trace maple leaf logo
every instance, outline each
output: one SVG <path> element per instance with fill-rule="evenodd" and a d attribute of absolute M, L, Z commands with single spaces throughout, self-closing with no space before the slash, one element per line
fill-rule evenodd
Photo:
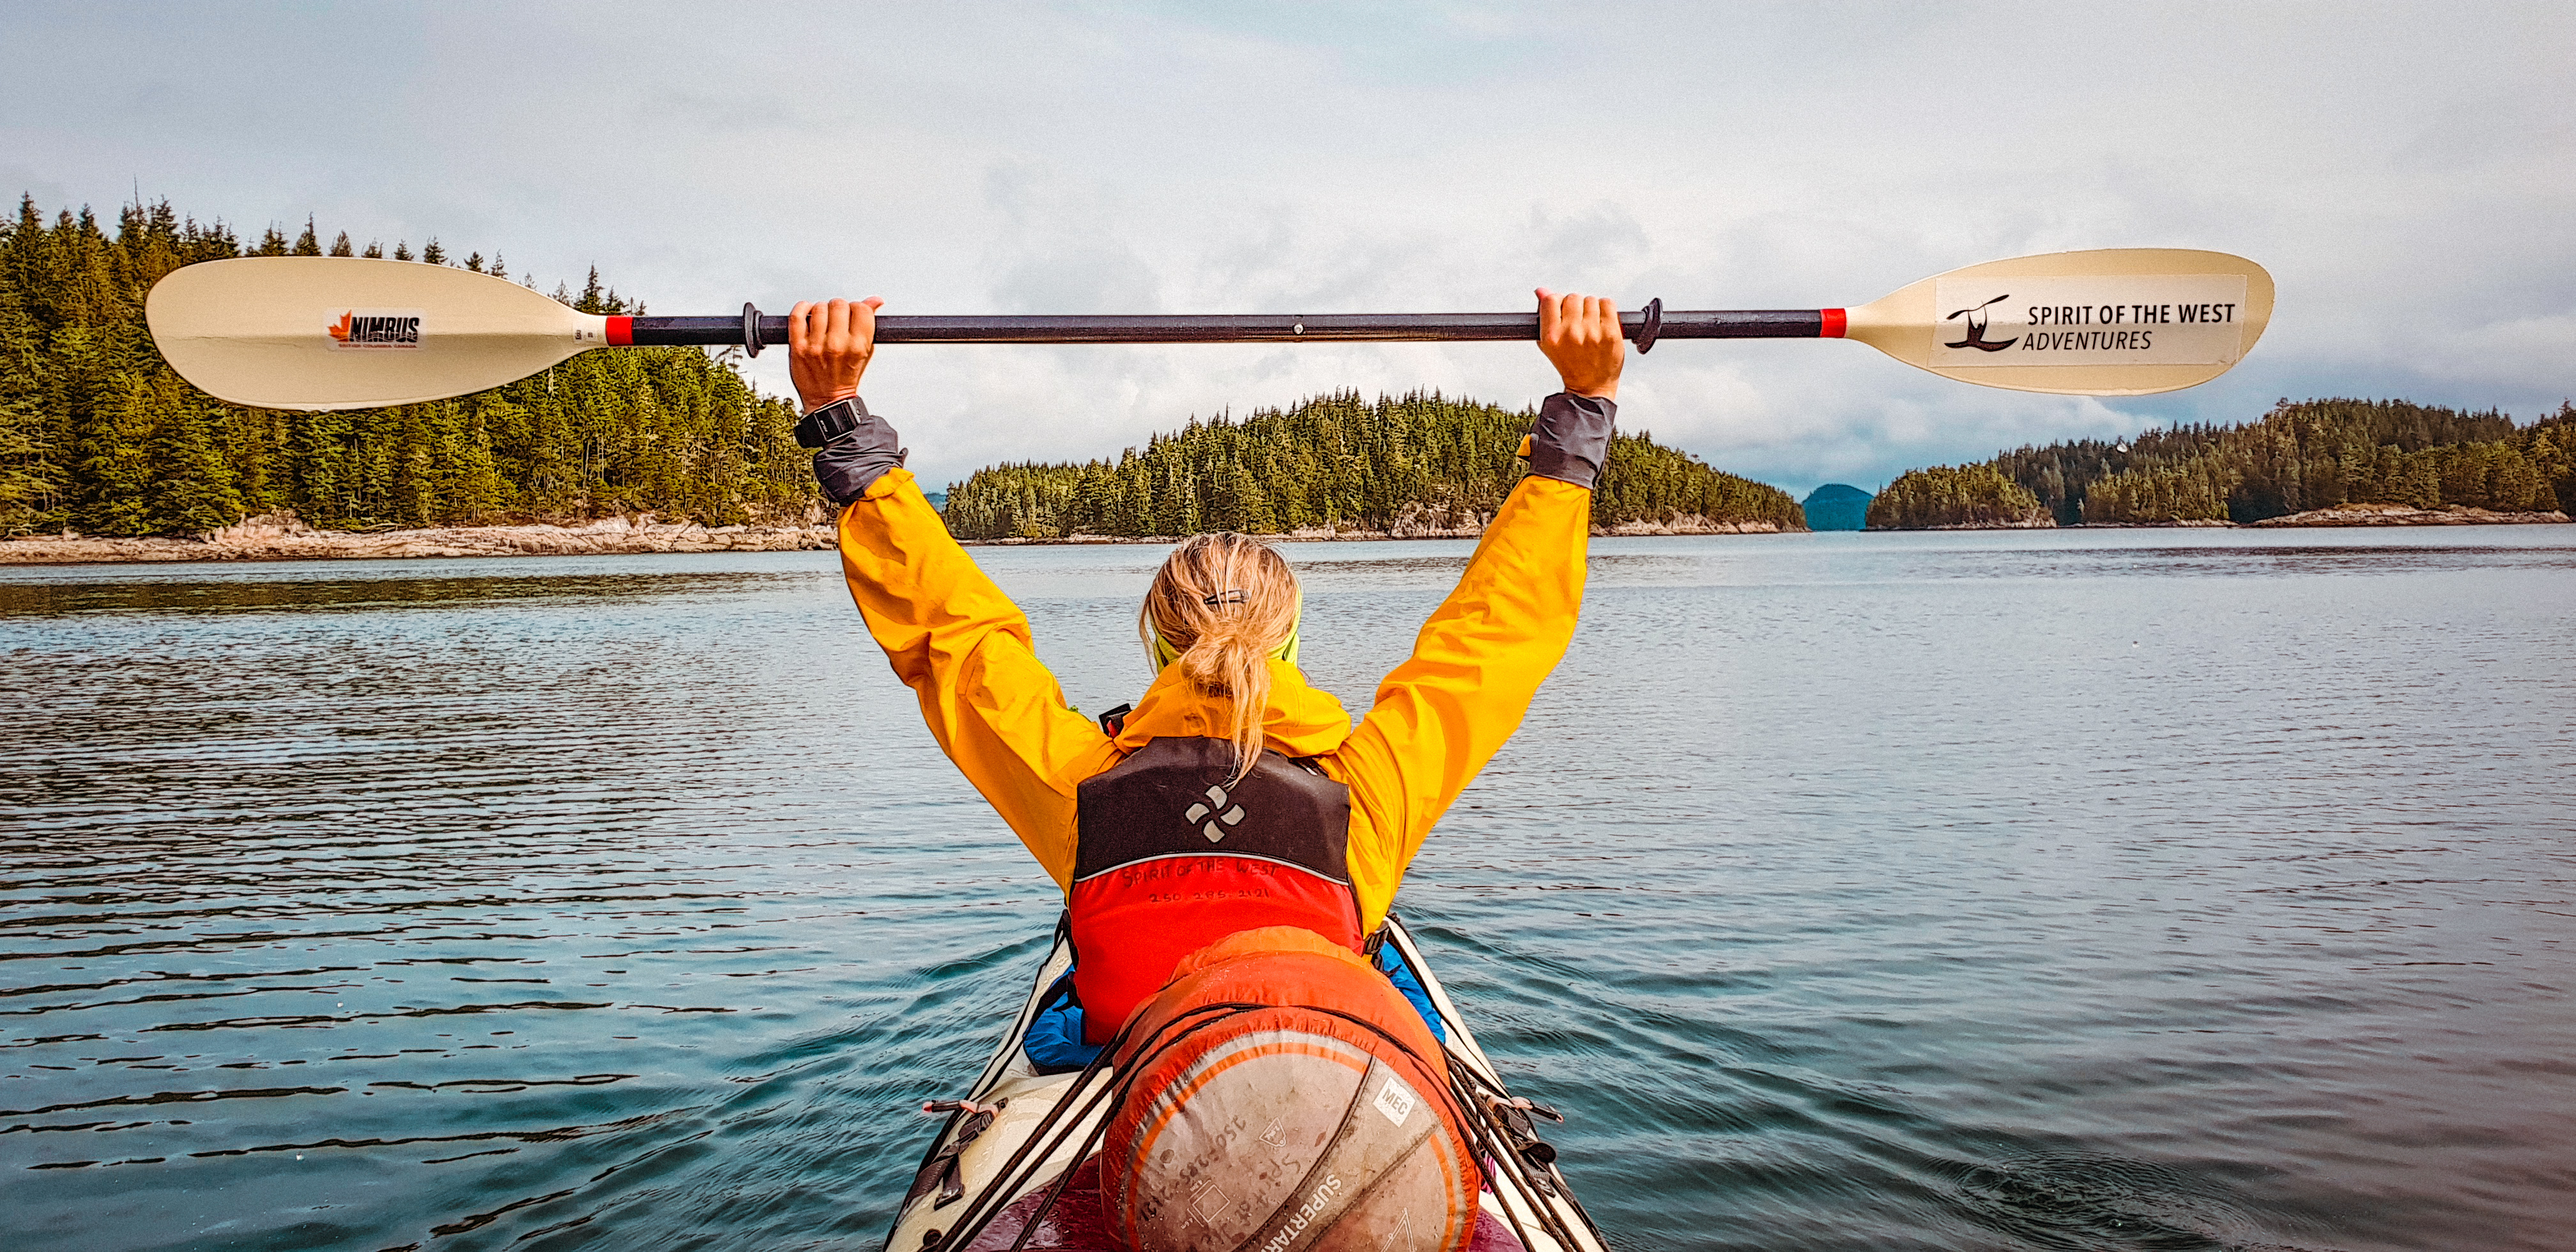
<path fill-rule="evenodd" d="M 353 310 L 341 314 L 336 323 L 327 328 L 329 333 L 334 340 L 345 345 L 350 339 Z"/>

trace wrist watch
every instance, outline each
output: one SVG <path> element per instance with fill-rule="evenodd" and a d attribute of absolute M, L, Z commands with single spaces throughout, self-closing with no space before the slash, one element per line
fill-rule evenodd
<path fill-rule="evenodd" d="M 855 429 L 870 416 L 862 400 L 855 395 L 817 408 L 805 414 L 795 429 L 795 437 L 800 446 L 808 448 L 822 448 L 834 439 Z"/>

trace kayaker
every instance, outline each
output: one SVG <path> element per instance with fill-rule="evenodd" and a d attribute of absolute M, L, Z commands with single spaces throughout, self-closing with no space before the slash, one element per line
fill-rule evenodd
<path fill-rule="evenodd" d="M 826 439 L 814 470 L 839 512 L 839 549 L 853 600 L 940 744 L 1064 891 L 1077 965 L 1027 1049 L 1038 1066 L 1075 1067 L 1130 1028 L 1117 1062 L 1134 1083 L 1110 1129 L 1101 1172 L 1113 1229 L 1128 1246 L 1159 1246 L 1189 1223 L 1233 1231 L 1245 1245 L 1335 1246 L 1366 1233 L 1372 1247 L 1456 1247 L 1473 1223 L 1475 1184 L 1436 1042 L 1366 953 L 1424 836 L 1514 730 L 1577 626 L 1593 487 L 1608 452 L 1626 344 L 1611 300 L 1539 290 L 1540 347 L 1565 386 L 1545 399 L 1521 452 L 1529 467 L 1486 529 L 1466 570 L 1358 723 L 1296 668 L 1302 600 L 1289 564 L 1260 540 L 1234 534 L 1192 536 L 1166 557 L 1141 608 L 1138 630 L 1155 677 L 1122 722 L 1097 722 L 1071 708 L 1033 650 L 1029 623 L 952 537 L 907 470 L 897 434 L 859 400 L 880 300 L 798 303 L 790 317 L 791 371 L 810 433 Z M 1272 1068 L 1236 1064 L 1255 1035 L 1283 1059 Z"/>

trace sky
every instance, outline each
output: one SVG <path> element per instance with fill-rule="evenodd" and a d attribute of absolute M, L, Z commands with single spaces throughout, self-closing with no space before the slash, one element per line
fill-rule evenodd
<path fill-rule="evenodd" d="M 1620 423 L 1801 496 L 1827 480 L 1875 489 L 1908 467 L 1980 459 L 2007 447 L 2194 421 L 2247 421 L 2286 396 L 2396 398 L 2537 417 L 2576 391 L 2576 6 L 2563 3 L 1250 4 L 17 4 L 0 9 L 0 184 L 52 209 L 161 199 L 254 236 L 271 223 L 494 254 L 540 289 L 600 273 L 662 314 L 869 294 L 903 313 L 1277 313 L 1487 311 L 1527 308 L 1537 285 L 1689 309 L 1855 306 L 1925 276 L 1992 258 L 2093 247 L 2195 247 L 2247 255 L 2272 271 L 2280 296 L 2268 334 L 2231 374 L 2183 393 L 2107 400 L 2001 392 L 1932 377 L 1851 342 L 1669 342 L 1628 366 Z M 886 346 L 865 383 L 932 487 L 997 461 L 1108 458 L 1192 417 L 1286 405 L 1316 392 L 1440 390 L 1519 408 L 1555 387 L 1529 345 Z M 752 363 L 764 387 L 786 394 L 783 351 Z"/>

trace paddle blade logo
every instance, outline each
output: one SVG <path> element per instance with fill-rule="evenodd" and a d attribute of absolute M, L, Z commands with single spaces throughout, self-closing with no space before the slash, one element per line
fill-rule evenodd
<path fill-rule="evenodd" d="M 1966 319 L 1967 332 L 1964 339 L 1942 345 L 1954 349 L 1971 348 L 1991 353 L 2002 351 L 2011 347 L 2018 339 L 1998 342 L 1987 342 L 1984 338 L 1990 319 L 1988 312 L 1989 307 L 2011 297 L 2007 294 L 1996 296 L 1977 305 L 1952 312 L 1944 320 Z"/>
<path fill-rule="evenodd" d="M 2241 354 L 2247 283 L 2242 275 L 2105 275 L 2009 278 L 2009 292 L 1994 277 L 1941 280 L 1936 286 L 1934 307 L 1942 333 L 1935 333 L 1929 364 L 1941 368 L 1983 368 L 2232 364 Z"/>
<path fill-rule="evenodd" d="M 326 314 L 326 328 L 333 350 L 416 350 L 422 346 L 423 311 L 418 309 L 348 309 L 338 313 L 335 318 Z"/>

